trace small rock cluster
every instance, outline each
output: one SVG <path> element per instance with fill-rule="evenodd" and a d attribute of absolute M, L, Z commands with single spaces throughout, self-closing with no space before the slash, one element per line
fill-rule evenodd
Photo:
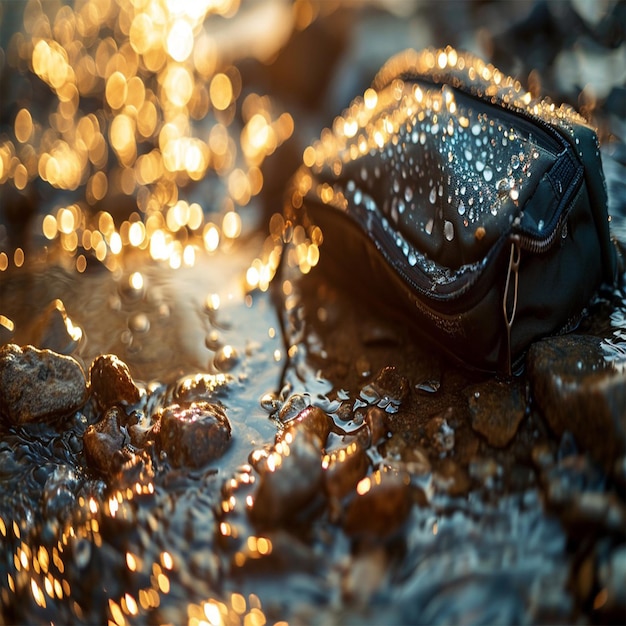
<path fill-rule="evenodd" d="M 87 377 L 77 359 L 45 349 L 8 344 L 0 348 L 0 419 L 15 426 L 42 422 L 62 429 L 64 420 L 83 409 L 97 418 L 85 431 L 83 439 L 84 456 L 90 469 L 105 477 L 114 477 L 131 468 L 152 471 L 152 458 L 173 466 L 198 468 L 219 458 L 230 444 L 231 427 L 223 405 L 203 400 L 194 400 L 190 390 L 201 388 L 207 390 L 213 387 L 201 379 L 181 382 L 177 387 L 181 402 L 172 402 L 151 412 L 146 410 L 146 394 L 133 380 L 127 365 L 114 355 L 101 355 L 93 360 Z M 87 411 L 89 402 L 93 411 Z"/>
<path fill-rule="evenodd" d="M 367 409 L 362 426 L 354 433 L 339 434 L 330 416 L 318 406 L 308 406 L 301 396 L 294 395 L 285 403 L 278 416 L 284 427 L 276 436 L 274 444 L 252 452 L 247 465 L 241 467 L 236 475 L 224 484 L 219 519 L 219 542 L 233 555 L 232 564 L 238 567 L 253 567 L 261 556 L 266 557 L 273 567 L 279 566 L 275 559 L 284 558 L 284 554 L 251 548 L 249 537 L 262 534 L 264 542 L 283 545 L 285 532 L 290 536 L 290 553 L 299 545 L 304 551 L 307 542 L 300 544 L 296 536 L 309 532 L 314 521 L 321 518 L 342 528 L 349 538 L 359 543 L 373 541 L 390 541 L 400 532 L 418 495 L 407 472 L 373 464 L 371 455 L 389 436 L 386 412 L 374 404 Z M 293 558 L 303 558 L 301 553 Z"/>

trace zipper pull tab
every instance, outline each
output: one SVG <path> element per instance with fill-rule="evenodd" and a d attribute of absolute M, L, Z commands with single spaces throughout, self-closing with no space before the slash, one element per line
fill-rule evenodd
<path fill-rule="evenodd" d="M 519 275 L 519 268 L 521 255 L 520 240 L 519 235 L 512 235 L 509 262 L 504 290 L 502 306 L 507 335 L 506 354 L 506 361 L 507 373 L 510 377 L 512 371 L 511 330 L 514 322 L 517 306 Z M 512 297 L 508 296 L 512 286 Z"/>

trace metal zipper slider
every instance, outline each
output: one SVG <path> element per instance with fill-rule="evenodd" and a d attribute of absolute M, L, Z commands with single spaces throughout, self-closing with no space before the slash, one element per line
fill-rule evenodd
<path fill-rule="evenodd" d="M 511 331 L 515 318 L 517 306 L 519 275 L 519 269 L 521 254 L 520 239 L 519 235 L 512 235 L 509 262 L 504 290 L 502 306 L 507 335 L 506 354 L 506 361 L 507 373 L 510 377 L 512 373 Z M 513 285 L 512 305 L 509 305 L 509 291 Z"/>

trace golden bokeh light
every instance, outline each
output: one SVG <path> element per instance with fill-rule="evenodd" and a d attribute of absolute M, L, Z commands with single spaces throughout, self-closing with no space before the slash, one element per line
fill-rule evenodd
<path fill-rule="evenodd" d="M 276 109 L 268 97 L 250 92 L 240 101 L 242 79 L 236 67 L 220 57 L 213 20 L 235 18 L 239 9 L 239 0 L 137 0 L 67 3 L 24 2 L 23 30 L 12 36 L 5 59 L 12 70 L 38 78 L 48 86 L 50 96 L 43 107 L 20 103 L 11 122 L 10 133 L 0 136 L 0 184 L 11 184 L 20 193 L 28 194 L 30 186 L 41 182 L 54 189 L 75 192 L 72 208 L 57 205 L 41 216 L 39 236 L 48 251 L 57 250 L 76 258 L 75 267 L 83 269 L 90 254 L 113 269 L 117 257 L 128 247 L 146 249 L 154 259 L 168 262 L 172 266 L 194 264 L 199 248 L 209 252 L 239 237 L 243 226 L 238 212 L 263 191 L 262 163 L 293 133 L 293 118 Z M 224 197 L 203 204 L 186 199 L 187 186 L 207 177 L 223 179 Z M 102 207 L 118 204 L 126 196 L 129 214 L 106 222 L 106 230 L 99 222 Z M 1 247 L 3 271 L 17 260 L 24 264 L 23 252 Z M 163 218 L 148 226 L 156 214 Z"/>

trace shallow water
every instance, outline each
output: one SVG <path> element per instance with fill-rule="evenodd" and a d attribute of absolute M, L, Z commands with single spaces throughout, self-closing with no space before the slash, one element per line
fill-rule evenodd
<path fill-rule="evenodd" d="M 82 433 L 98 416 L 89 405 L 62 426 L 2 426 L 2 504 L 0 529 L 5 539 L 2 573 L 3 618 L 9 622 L 146 622 L 273 623 L 484 623 L 569 622 L 574 615 L 587 614 L 593 581 L 571 588 L 588 556 L 588 547 L 577 543 L 567 520 L 546 494 L 556 479 L 575 503 L 585 492 L 613 498 L 609 480 L 566 436 L 560 445 L 530 403 L 512 443 L 504 449 L 490 446 L 471 426 L 466 395 L 486 378 L 447 364 L 400 325 L 315 273 L 268 292 L 244 293 L 242 276 L 249 262 L 249 247 L 199 257 L 191 269 L 168 270 L 135 255 L 119 274 L 96 268 L 78 275 L 53 266 L 5 274 L 0 290 L 4 314 L 20 321 L 11 340 L 26 344 L 38 330 L 46 304 L 60 297 L 73 324 L 83 330 L 82 338 L 70 350 L 86 369 L 96 355 L 112 352 L 124 360 L 145 394 L 137 409 L 148 416 L 175 397 L 176 380 L 200 373 L 213 377 L 208 399 L 224 404 L 233 429 L 232 443 L 223 457 L 199 469 L 172 468 L 165 458 L 149 473 L 103 478 L 90 469 L 82 449 Z M 382 409 L 387 433 L 381 440 L 365 442 L 369 477 L 377 467 L 407 479 L 407 495 L 393 490 L 372 499 L 362 532 L 355 532 L 345 517 L 355 496 L 315 500 L 297 513 L 259 524 L 246 515 L 247 497 L 260 497 L 250 484 L 252 451 L 270 449 L 282 424 L 310 403 L 322 408 L 332 420 L 326 447 L 329 452 L 369 433 L 365 417 L 372 406 Z M 298 464 L 282 479 L 304 490 L 309 486 Z M 620 350 L 623 343 L 620 309 L 615 307 L 612 343 Z M 405 514 L 390 513 L 385 502 L 395 502 Z M 584 511 L 574 516 L 574 526 L 587 524 Z M 605 525 L 605 541 L 622 541 Z M 619 518 L 625 509 L 618 501 L 611 510 Z M 284 506 L 279 494 L 273 506 Z"/>

